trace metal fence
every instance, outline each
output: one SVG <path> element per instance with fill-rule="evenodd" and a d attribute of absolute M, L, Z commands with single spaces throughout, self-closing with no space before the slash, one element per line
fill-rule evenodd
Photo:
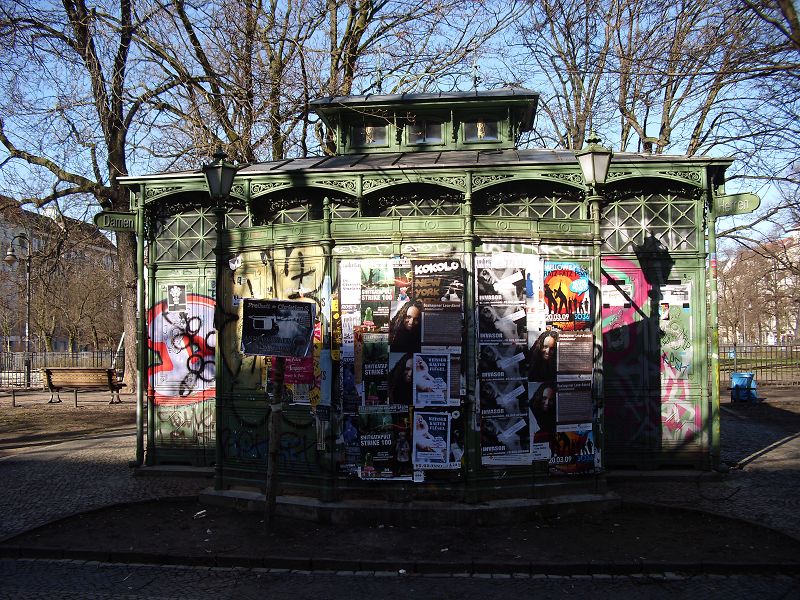
<path fill-rule="evenodd" d="M 729 381 L 731 372 L 743 372 L 754 373 L 757 384 L 780 385 L 800 385 L 800 343 L 792 345 L 720 345 L 720 377 L 722 382 Z"/>
<path fill-rule="evenodd" d="M 38 352 L 29 354 L 31 362 L 31 387 L 36 388 L 43 387 L 40 369 L 46 367 L 116 367 L 121 377 L 123 375 L 124 361 L 124 351 L 105 350 L 93 352 Z M 25 387 L 25 352 L 0 352 L 0 388 Z"/>

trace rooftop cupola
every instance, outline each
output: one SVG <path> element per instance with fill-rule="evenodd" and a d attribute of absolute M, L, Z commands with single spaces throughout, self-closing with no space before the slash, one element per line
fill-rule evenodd
<path fill-rule="evenodd" d="M 335 134 L 336 154 L 359 154 L 376 152 L 396 152 L 507 149 L 515 148 L 521 134 L 531 130 L 539 96 L 537 92 L 517 87 L 482 91 L 327 97 L 311 101 L 311 108 Z"/>

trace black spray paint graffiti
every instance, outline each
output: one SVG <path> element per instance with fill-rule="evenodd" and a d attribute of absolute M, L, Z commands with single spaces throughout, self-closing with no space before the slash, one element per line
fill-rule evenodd
<path fill-rule="evenodd" d="M 307 259 L 302 250 L 287 248 L 283 257 L 276 257 L 271 250 L 265 251 L 266 261 L 265 263 L 274 286 L 273 290 L 277 298 L 296 299 L 302 298 L 311 299 L 317 304 L 317 314 L 321 313 L 325 300 L 322 296 L 322 287 L 323 277 L 318 273 L 316 264 L 322 264 L 322 258 Z M 275 265 L 281 263 L 280 267 Z"/>
<path fill-rule="evenodd" d="M 159 445 L 179 445 L 208 446 L 213 445 L 215 426 L 213 402 L 202 401 L 195 403 L 178 406 L 170 405 L 158 405 L 156 412 L 156 440 Z"/>
<path fill-rule="evenodd" d="M 156 403 L 182 401 L 198 401 L 214 396 L 215 378 L 215 358 L 216 332 L 212 324 L 215 300 L 202 295 L 188 294 L 186 300 L 186 309 L 181 311 L 168 311 L 166 302 L 157 303 L 149 312 L 150 347 L 156 356 L 149 369 L 150 382 L 154 392 Z"/>

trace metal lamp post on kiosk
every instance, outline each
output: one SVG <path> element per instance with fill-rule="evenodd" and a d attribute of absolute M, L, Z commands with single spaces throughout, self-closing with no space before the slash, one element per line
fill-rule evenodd
<path fill-rule="evenodd" d="M 593 336 L 596 344 L 602 344 L 601 277 L 601 251 L 603 241 L 600 228 L 602 196 L 598 192 L 598 188 L 606 182 L 613 153 L 610 149 L 600 145 L 600 140 L 592 130 L 587 141 L 588 145 L 576 153 L 586 187 L 586 199 L 590 213 L 592 224 L 592 241 L 593 245 L 592 264 L 592 275 L 596 288 L 593 315 Z M 602 403 L 603 384 L 601 368 L 595 368 L 593 380 L 593 396 L 598 405 Z M 603 354 L 595 352 L 595 357 Z"/>
<path fill-rule="evenodd" d="M 238 167 L 234 164 L 226 161 L 227 154 L 219 148 L 213 155 L 214 162 L 203 165 L 202 170 L 206 180 L 209 194 L 214 203 L 216 241 L 214 250 L 215 256 L 215 306 L 214 310 L 215 340 L 215 385 L 216 389 L 215 408 L 216 433 L 215 470 L 214 487 L 218 490 L 222 488 L 222 463 L 223 459 L 222 446 L 219 442 L 222 438 L 221 399 L 224 375 L 221 336 L 221 329 L 224 322 L 223 300 L 222 295 L 223 278 L 222 274 L 225 267 L 223 255 L 224 250 L 222 239 L 224 230 L 227 208 L 224 203 L 229 197 Z"/>
<path fill-rule="evenodd" d="M 25 384 L 26 388 L 31 388 L 31 367 L 30 344 L 30 321 L 31 299 L 31 279 L 32 257 L 29 236 L 23 233 L 14 236 L 9 244 L 4 260 L 9 266 L 13 265 L 19 260 L 14 251 L 14 242 L 18 240 L 24 240 L 26 247 L 26 255 L 24 259 L 26 267 L 26 306 L 25 329 L 25 345 L 24 364 Z"/>

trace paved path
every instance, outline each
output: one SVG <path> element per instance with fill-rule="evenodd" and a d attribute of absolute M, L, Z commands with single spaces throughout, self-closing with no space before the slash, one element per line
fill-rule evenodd
<path fill-rule="evenodd" d="M 727 475 L 720 477 L 712 473 L 699 473 L 681 478 L 659 481 L 635 481 L 615 482 L 610 486 L 625 499 L 705 511 L 729 517 L 737 518 L 770 527 L 800 539 L 800 402 L 795 401 L 799 391 L 789 390 L 782 396 L 773 393 L 770 403 L 722 405 L 722 461 L 733 467 Z"/>
<path fill-rule="evenodd" d="M 757 598 L 767 600 L 797 597 L 800 592 L 800 579 L 786 576 L 749 575 L 684 577 L 676 574 L 615 576 L 609 575 L 562 576 L 542 575 L 419 575 L 405 576 L 395 572 L 305 572 L 271 569 L 259 569 L 105 564 L 96 562 L 37 560 L 0 560 L 0 598 L 19 600 L 116 600 L 122 598 L 129 600 L 213 600 L 234 599 L 307 600 L 331 599 L 354 600 L 407 600 L 411 598 L 476 600 L 544 597 L 642 600 L 686 598 L 718 598 L 728 600 Z"/>
<path fill-rule="evenodd" d="M 611 487 L 626 499 L 708 511 L 751 521 L 777 529 L 800 539 L 800 397 L 800 389 L 770 395 L 770 403 L 723 405 L 723 461 L 740 466 L 722 478 L 710 473 L 699 473 L 667 480 L 614 482 Z M 31 448 L 0 459 L 0 539 L 65 516 L 113 504 L 171 496 L 193 496 L 210 484 L 209 479 L 174 477 L 134 477 L 127 465 L 134 458 L 135 438 L 131 430 Z"/>
<path fill-rule="evenodd" d="M 129 502 L 171 496 L 192 496 L 210 484 L 208 479 L 176 477 L 135 477 L 127 463 L 135 458 L 135 435 L 132 427 L 128 432 L 111 433 L 20 451 L 0 459 L 0 539 L 69 515 L 123 502 Z"/>

